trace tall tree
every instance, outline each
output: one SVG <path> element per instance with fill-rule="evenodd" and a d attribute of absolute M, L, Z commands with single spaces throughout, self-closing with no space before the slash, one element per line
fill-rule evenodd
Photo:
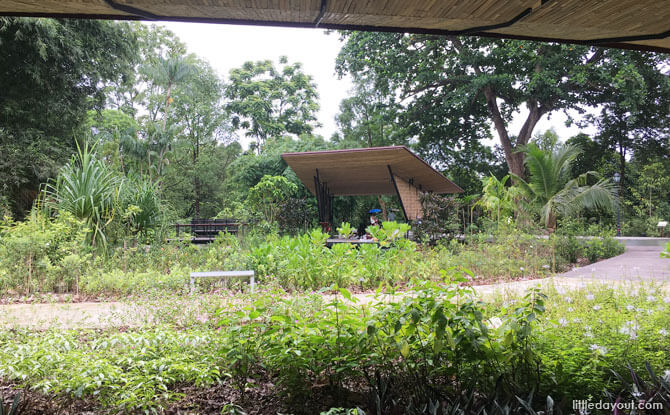
<path fill-rule="evenodd" d="M 392 103 L 390 99 L 376 91 L 369 84 L 362 82 L 356 82 L 351 97 L 344 99 L 340 104 L 340 112 L 336 117 L 339 132 L 332 137 L 333 141 L 343 148 L 360 147 L 371 147 L 398 144 L 407 144 L 407 140 L 401 125 L 398 121 L 399 113 L 402 109 L 399 105 Z"/>
<path fill-rule="evenodd" d="M 607 57 L 609 64 L 606 71 L 602 71 L 598 76 L 609 81 L 608 87 L 593 91 L 599 105 L 597 113 L 585 117 L 581 124 L 595 124 L 600 128 L 595 138 L 601 147 L 618 152 L 619 172 L 621 176 L 621 190 L 627 187 L 626 162 L 635 153 L 670 154 L 670 76 L 664 73 L 670 66 L 670 57 L 662 54 L 608 50 Z"/>
<path fill-rule="evenodd" d="M 198 60 L 191 65 L 191 75 L 174 93 L 174 116 L 182 128 L 180 149 L 190 152 L 190 157 L 175 157 L 184 167 L 189 166 L 182 171 L 190 173 L 193 185 L 193 210 L 195 217 L 200 217 L 200 206 L 202 197 L 200 177 L 210 166 L 200 164 L 202 151 L 213 151 L 218 144 L 226 144 L 232 141 L 226 121 L 222 100 L 223 85 L 210 65 L 205 62 Z"/>
<path fill-rule="evenodd" d="M 256 140 L 255 146 L 259 152 L 268 139 L 280 137 L 285 134 L 299 135 L 309 133 L 317 126 L 316 115 L 318 108 L 316 86 L 309 75 L 304 74 L 300 63 L 289 64 L 287 57 L 280 57 L 281 68 L 277 69 L 271 61 L 247 62 L 240 68 L 231 70 L 229 83 L 226 88 L 225 96 L 228 100 L 227 111 L 231 114 L 233 128 L 246 131 L 246 135 Z"/>
<path fill-rule="evenodd" d="M 74 136 L 84 136 L 81 127 L 90 109 L 102 108 L 105 102 L 105 88 L 111 83 L 124 84 L 138 58 L 136 52 L 136 38 L 128 24 L 88 20 L 66 20 L 0 17 L 0 119 L 0 192 L 8 196 L 15 214 L 21 216 L 31 205 L 38 192 L 40 183 L 53 176 L 75 150 Z"/>
<path fill-rule="evenodd" d="M 382 33 L 345 32 L 341 36 L 345 42 L 337 61 L 337 69 L 340 75 L 348 73 L 402 104 L 406 109 L 402 122 L 419 141 L 419 145 L 432 152 L 452 153 L 478 145 L 481 140 L 489 137 L 492 124 L 502 147 L 509 170 L 520 178 L 525 176 L 523 147 L 528 143 L 539 120 L 550 112 L 599 104 L 597 92 L 612 85 L 610 52 L 605 49 L 580 46 L 470 37 L 444 37 L 425 35 Z M 518 131 L 510 131 L 510 123 L 515 115 L 520 113 L 526 118 Z"/>

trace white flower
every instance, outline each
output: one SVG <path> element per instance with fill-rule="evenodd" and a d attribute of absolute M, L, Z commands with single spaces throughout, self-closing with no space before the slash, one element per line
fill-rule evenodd
<path fill-rule="evenodd" d="M 523 271 L 524 271 L 524 267 L 520 267 L 520 270 Z"/>
<path fill-rule="evenodd" d="M 658 333 L 662 335 L 662 336 L 666 336 L 668 335 L 668 331 L 666 329 L 662 328 L 663 329 L 659 329 Z"/>
<path fill-rule="evenodd" d="M 632 311 L 635 310 L 635 307 L 631 305 L 627 305 L 626 308 L 628 311 Z"/>
<path fill-rule="evenodd" d="M 652 302 L 656 301 L 656 300 L 655 296 L 651 295 L 648 295 L 647 297 L 647 301 Z"/>
<path fill-rule="evenodd" d="M 490 327 L 494 329 L 496 329 L 500 327 L 503 323 L 501 319 L 498 317 L 494 317 L 488 320 L 488 322 Z"/>
<path fill-rule="evenodd" d="M 586 331 L 584 334 L 585 337 L 588 338 L 592 338 L 594 337 L 592 333 L 590 331 Z"/>
<path fill-rule="evenodd" d="M 569 312 L 573 312 L 575 310 L 571 307 L 570 307 L 566 310 Z"/>
<path fill-rule="evenodd" d="M 597 311 L 601 309 L 601 306 L 599 305 L 595 305 L 594 307 L 593 305 L 593 310 Z"/>
<path fill-rule="evenodd" d="M 563 299 L 568 303 L 572 303 L 572 298 L 568 296 L 567 296 Z"/>
<path fill-rule="evenodd" d="M 619 329 L 619 333 L 626 335 L 627 335 L 633 340 L 637 339 L 637 331 L 639 327 L 635 322 L 631 321 L 628 321 Z"/>
<path fill-rule="evenodd" d="M 605 347 L 594 344 L 591 344 L 589 348 L 591 350 L 603 355 L 607 353 L 607 349 Z"/>
<path fill-rule="evenodd" d="M 562 295 L 565 294 L 566 290 L 562 287 L 557 287 L 559 288 L 556 288 L 557 293 Z"/>
<path fill-rule="evenodd" d="M 574 318 L 573 321 L 575 323 L 580 323 L 581 321 L 582 320 L 578 318 Z"/>
<path fill-rule="evenodd" d="M 594 300 L 595 298 L 595 296 L 594 295 L 589 293 L 590 294 L 586 295 L 586 299 L 589 300 Z"/>
<path fill-rule="evenodd" d="M 547 269 L 551 268 L 550 267 L 550 266 L 546 264 L 542 266 L 542 268 Z"/>
<path fill-rule="evenodd" d="M 559 324 L 563 327 L 567 326 L 568 322 L 567 319 L 563 318 L 562 318 L 558 320 Z"/>
<path fill-rule="evenodd" d="M 669 304 L 670 304 L 670 297 L 664 297 L 663 300 L 664 303 Z"/>

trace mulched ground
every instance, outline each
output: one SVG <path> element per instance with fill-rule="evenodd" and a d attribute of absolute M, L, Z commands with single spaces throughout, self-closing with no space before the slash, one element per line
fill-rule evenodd
<path fill-rule="evenodd" d="M 30 389 L 21 389 L 14 383 L 4 382 L 0 379 L 0 400 L 7 406 L 13 402 L 17 393 L 20 394 L 20 401 L 18 415 L 43 415 L 47 414 L 60 415 L 91 415 L 100 413 L 99 405 L 93 400 L 88 399 L 86 400 L 79 399 L 75 400 L 63 397 L 57 397 L 46 395 Z"/>
<path fill-rule="evenodd" d="M 171 415 L 221 415 L 224 408 L 230 410 L 233 406 L 249 415 L 276 415 L 280 413 L 305 414 L 317 414 L 338 405 L 327 387 L 315 387 L 307 401 L 295 402 L 290 403 L 277 386 L 269 378 L 252 381 L 256 386 L 247 388 L 243 393 L 229 381 L 219 385 L 205 388 L 192 385 L 177 385 L 174 391 L 182 395 L 182 399 L 169 403 L 160 414 Z M 0 402 L 10 405 L 16 395 L 20 392 L 20 409 L 17 415 L 71 415 L 124 414 L 128 412 L 102 407 L 93 398 L 77 399 L 49 396 L 30 389 L 20 389 L 16 383 L 0 381 Z M 364 401 L 361 395 L 352 393 L 343 398 L 351 406 L 364 406 Z"/>

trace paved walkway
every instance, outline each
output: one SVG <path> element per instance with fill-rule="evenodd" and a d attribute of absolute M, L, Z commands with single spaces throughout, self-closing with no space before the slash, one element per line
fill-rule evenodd
<path fill-rule="evenodd" d="M 619 256 L 548 278 L 536 280 L 531 280 L 475 286 L 475 292 L 482 297 L 488 297 L 496 295 L 513 296 L 526 292 L 529 288 L 554 286 L 569 289 L 579 288 L 592 284 L 602 284 L 614 287 L 625 287 L 651 281 L 661 282 L 663 290 L 670 293 L 670 259 L 660 258 L 661 246 L 629 246 L 625 253 Z M 142 304 L 135 304 L 115 302 L 81 303 L 65 304 L 61 303 L 0 305 L 0 329 L 26 327 L 37 329 L 53 328 L 94 328 L 120 326 L 136 326 L 151 320 L 152 311 Z M 363 303 L 374 301 L 374 294 L 359 294 L 355 296 Z"/>
<path fill-rule="evenodd" d="M 591 278 L 599 280 L 652 280 L 657 281 L 670 282 L 670 259 L 659 257 L 664 248 L 657 246 L 628 246 L 624 254 L 611 258 L 583 267 L 574 269 L 566 273 L 557 275 L 557 277 L 578 278 Z"/>

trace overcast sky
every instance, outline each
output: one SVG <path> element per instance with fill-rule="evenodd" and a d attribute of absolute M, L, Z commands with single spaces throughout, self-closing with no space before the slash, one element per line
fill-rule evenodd
<path fill-rule="evenodd" d="M 325 30 L 252 26 L 166 22 L 161 24 L 171 30 L 186 44 L 189 51 L 208 61 L 226 80 L 230 69 L 241 66 L 244 62 L 271 59 L 277 64 L 280 56 L 287 56 L 290 63 L 301 62 L 305 73 L 312 76 L 318 88 L 320 109 L 318 119 L 323 126 L 315 131 L 328 140 L 337 128 L 334 118 L 338 112 L 341 100 L 347 97 L 352 87 L 350 78 L 339 79 L 335 74 L 335 59 L 341 47 L 338 33 L 326 34 Z M 535 132 L 554 127 L 560 138 L 564 140 L 578 133 L 579 129 L 575 127 L 567 128 L 565 124 L 565 116 L 555 112 L 550 120 L 545 116 L 537 126 Z M 524 114 L 520 114 L 512 123 L 510 130 L 513 135 L 519 131 L 524 119 Z M 592 129 L 583 132 L 593 133 Z"/>

